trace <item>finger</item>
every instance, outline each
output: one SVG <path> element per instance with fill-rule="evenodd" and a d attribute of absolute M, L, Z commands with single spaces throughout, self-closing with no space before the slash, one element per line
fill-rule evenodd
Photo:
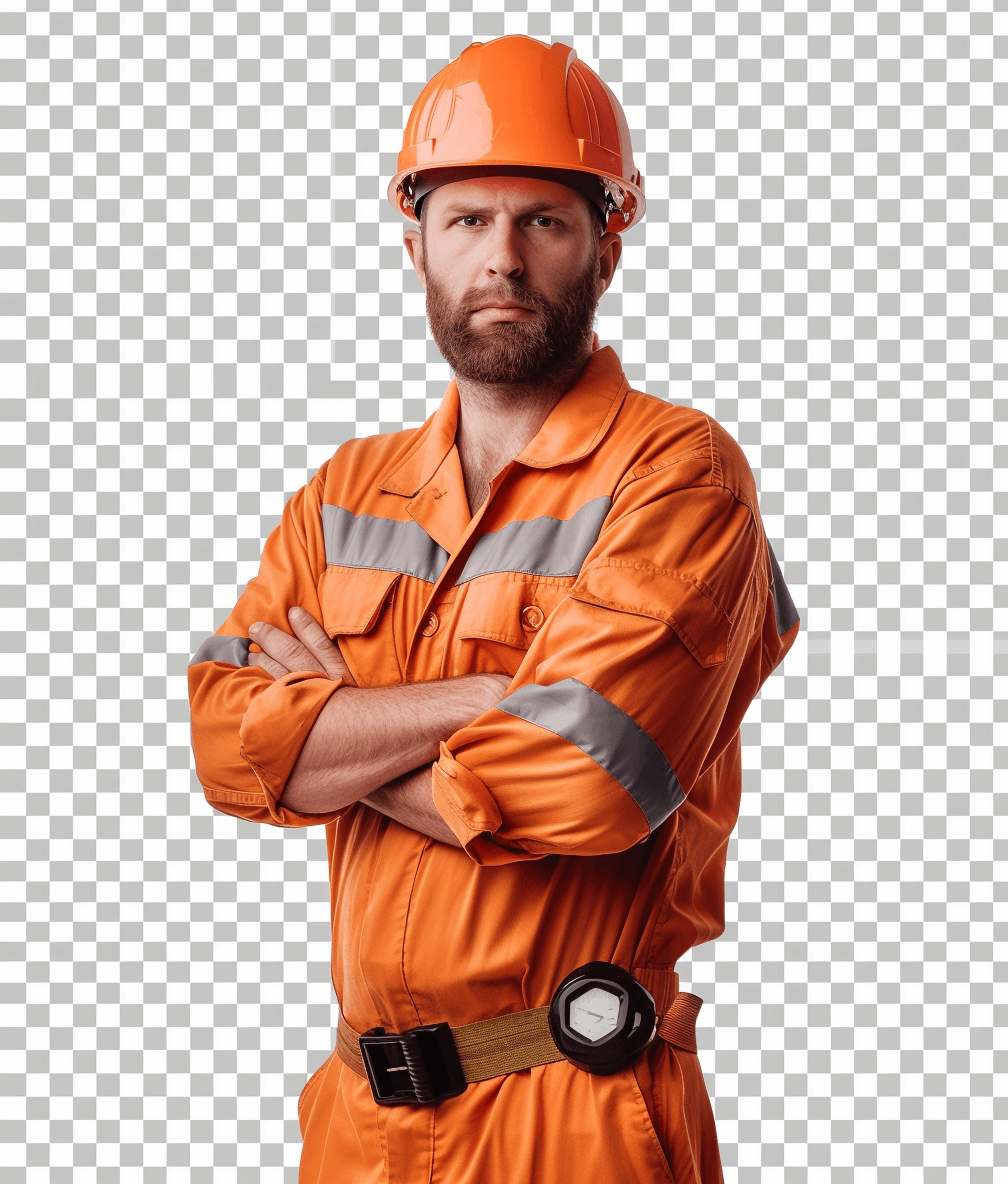
<path fill-rule="evenodd" d="M 250 652 L 248 662 L 249 666 L 257 666 L 267 671 L 274 679 L 278 679 L 289 672 L 287 669 L 268 655 L 264 653 Z"/>
<path fill-rule="evenodd" d="M 297 638 L 267 623 L 255 621 L 249 630 L 249 637 L 270 657 L 284 666 L 285 671 L 316 671 L 320 673 L 328 673 L 310 649 Z"/>
<path fill-rule="evenodd" d="M 289 610 L 288 619 L 294 632 L 301 641 L 314 655 L 332 679 L 341 678 L 352 685 L 354 681 L 338 647 L 328 636 L 317 620 L 309 613 L 298 605 Z"/>

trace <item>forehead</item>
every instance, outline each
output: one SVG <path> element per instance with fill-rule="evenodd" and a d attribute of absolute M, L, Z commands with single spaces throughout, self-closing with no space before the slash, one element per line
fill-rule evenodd
<path fill-rule="evenodd" d="M 588 207 L 588 200 L 574 189 L 555 181 L 522 176 L 488 176 L 457 181 L 443 185 L 432 191 L 426 200 L 429 205 L 441 209 L 473 206 L 485 210 L 508 211 L 549 206 L 575 209 L 581 206 Z"/>

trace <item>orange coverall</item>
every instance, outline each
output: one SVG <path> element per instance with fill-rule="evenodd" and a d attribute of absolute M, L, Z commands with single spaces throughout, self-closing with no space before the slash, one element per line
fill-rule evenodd
<path fill-rule="evenodd" d="M 211 806 L 246 819 L 288 827 L 325 823 L 331 888 L 332 978 L 344 1018 L 358 1033 L 379 1026 L 392 1033 L 440 1020 L 458 1025 L 547 1004 L 563 976 L 586 961 L 607 960 L 629 969 L 653 994 L 660 1015 L 671 1002 L 677 957 L 723 932 L 725 851 L 738 814 L 741 786 L 739 725 L 749 704 L 797 636 L 798 618 L 762 528 L 752 474 L 738 445 L 708 416 L 630 390 L 614 351 L 598 350 L 526 449 L 494 479 L 487 502 L 470 518 L 455 441 L 459 402 L 453 381 L 438 411 L 420 429 L 350 441 L 290 501 L 264 548 L 260 569 L 217 634 L 202 645 L 188 668 L 196 771 Z M 556 1182 L 713 1181 L 722 1178 L 715 1126 L 698 1058 L 657 1040 L 643 1057 L 611 1077 L 593 1076 L 563 1061 L 482 1082 L 435 1106 L 378 1107 L 367 1083 L 333 1055 L 309 1081 L 299 1101 L 302 1184 L 340 1181 Z M 513 676 L 502 703 L 444 743 L 432 776 L 435 805 L 465 850 L 437 843 L 359 803 L 325 816 L 301 816 L 277 804 L 306 736 L 338 682 L 302 671 L 276 680 L 248 662 L 248 625 L 262 619 L 290 632 L 286 611 L 296 604 L 313 614 L 337 642 L 359 687 L 386 685 L 495 671 Z"/>

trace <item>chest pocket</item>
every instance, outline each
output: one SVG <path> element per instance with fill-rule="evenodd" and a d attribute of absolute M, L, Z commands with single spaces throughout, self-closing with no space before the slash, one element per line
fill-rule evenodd
<path fill-rule="evenodd" d="M 552 612 L 566 597 L 574 581 L 574 577 L 540 577 L 511 572 L 478 578 L 464 585 L 464 599 L 458 614 L 458 623 L 455 635 L 455 670 L 457 674 L 494 672 L 515 675 L 526 652 Z"/>
<path fill-rule="evenodd" d="M 395 572 L 329 566 L 323 574 L 318 590 L 325 632 L 336 641 L 358 686 L 390 685 L 401 681 L 401 670 L 396 648 L 392 607 L 400 574 Z"/>
<path fill-rule="evenodd" d="M 737 625 L 716 600 L 712 592 L 696 577 L 649 567 L 644 564 L 622 564 L 599 561 L 588 566 L 581 573 L 572 596 L 576 600 L 662 621 L 673 630 L 699 664 L 706 668 L 724 663 Z"/>

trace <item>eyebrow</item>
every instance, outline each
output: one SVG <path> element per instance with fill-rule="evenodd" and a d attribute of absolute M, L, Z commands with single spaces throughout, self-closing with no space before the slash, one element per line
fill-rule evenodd
<path fill-rule="evenodd" d="M 457 203 L 446 208 L 441 215 L 445 217 L 480 216 L 487 216 L 495 212 L 489 208 L 461 203 Z M 537 204 L 520 211 L 516 216 L 521 217 L 552 212 L 570 212 L 573 207 L 559 202 Z"/>

